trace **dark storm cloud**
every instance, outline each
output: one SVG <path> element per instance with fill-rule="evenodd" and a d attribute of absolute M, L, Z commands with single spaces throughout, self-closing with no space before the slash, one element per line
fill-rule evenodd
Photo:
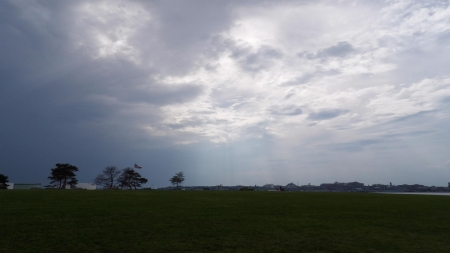
<path fill-rule="evenodd" d="M 308 115 L 308 119 L 315 120 L 319 120 L 317 121 L 331 119 L 347 113 L 349 112 L 349 110 L 337 109 L 324 109 L 326 110 L 322 110 L 315 112 L 313 112 Z"/>
<path fill-rule="evenodd" d="M 210 35 L 229 26 L 229 11 L 222 2 L 203 2 L 202 6 L 211 11 L 205 11 L 190 3 L 178 3 L 171 7 L 171 3 L 145 2 L 153 18 L 160 26 L 158 30 L 144 23 L 128 41 L 131 47 L 141 48 L 142 66 L 137 65 L 125 54 L 97 57 L 96 33 L 90 33 L 94 27 L 99 33 L 120 26 L 123 18 L 119 16 L 107 23 L 86 16 L 78 17 L 75 11 L 83 2 L 63 2 L 57 1 L 29 2 L 1 1 L 0 6 L 0 118 L 0 134 L 2 159 L 0 165 L 2 172 L 8 174 L 13 181 L 44 181 L 51 166 L 58 162 L 68 162 L 80 166 L 84 176 L 81 181 L 90 181 L 102 166 L 125 162 L 132 157 L 139 156 L 141 152 L 133 154 L 132 149 L 139 147 L 145 150 L 151 146 L 167 146 L 170 139 L 149 135 L 142 126 L 157 125 L 161 118 L 161 109 L 157 106 L 190 102 L 203 92 L 203 87 L 192 83 L 181 83 L 166 85 L 153 78 L 165 73 L 174 74 L 184 73 L 196 66 L 197 59 L 203 57 L 202 52 L 211 42 Z M 114 41 L 119 40 L 111 33 L 108 37 Z M 148 105 L 143 108 L 135 108 L 141 103 Z M 11 167 L 12 163 L 14 168 L 4 172 L 3 168 Z M 125 8 L 134 2 L 124 3 Z"/>
<path fill-rule="evenodd" d="M 124 90 L 120 93 L 124 95 L 124 99 L 129 102 L 134 103 L 147 103 L 151 104 L 160 105 L 172 104 L 189 102 L 201 94 L 203 90 L 203 87 L 196 85 L 183 85 L 179 87 L 169 87 L 162 85 L 152 85 L 150 89 L 141 90 L 137 89 L 129 91 Z M 126 86 L 125 89 L 129 89 Z"/>
<path fill-rule="evenodd" d="M 42 182 L 45 186 L 50 169 L 56 162 L 71 163 L 80 167 L 80 182 L 90 182 L 101 169 L 110 164 L 122 168 L 136 163 L 145 166 L 144 176 L 167 185 L 172 174 L 185 169 L 190 181 L 194 172 L 208 183 L 223 183 L 220 177 L 214 182 L 218 169 L 239 179 L 248 167 L 258 170 L 251 179 L 264 175 L 264 159 L 271 160 L 282 154 L 288 160 L 291 146 L 308 146 L 311 152 L 322 154 L 328 147 L 316 148 L 317 142 L 304 144 L 305 136 L 314 135 L 324 143 L 342 139 L 339 149 L 351 151 L 388 146 L 397 140 L 429 135 L 411 131 L 410 135 L 398 136 L 395 130 L 409 127 L 420 130 L 431 125 L 440 135 L 432 131 L 428 146 L 420 144 L 415 147 L 430 147 L 439 142 L 442 154 L 446 152 L 448 140 L 448 91 L 444 88 L 437 94 L 419 96 L 417 105 L 389 115 L 378 115 L 377 112 L 388 112 L 396 104 L 375 103 L 365 106 L 375 95 L 385 96 L 377 88 L 365 95 L 319 104 L 315 99 L 335 99 L 332 93 L 338 91 L 345 97 L 351 92 L 384 84 L 407 86 L 425 78 L 440 80 L 448 75 L 448 32 L 441 29 L 448 11 L 436 9 L 440 14 L 421 22 L 419 28 L 411 26 L 414 20 L 423 20 L 422 16 L 411 13 L 411 19 L 397 20 L 403 12 L 380 0 L 384 13 L 372 9 L 362 20 L 380 17 L 373 25 L 374 34 L 389 34 L 382 38 L 372 35 L 362 26 L 328 26 L 329 22 L 341 17 L 350 22 L 362 19 L 352 11 L 344 11 L 348 7 L 326 0 L 332 8 L 323 11 L 323 1 L 318 5 L 310 1 L 142 1 L 61 1 L 53 0 L 25 1 L 5 0 L 0 2 L 0 173 L 10 176 L 11 182 Z M 336 64 L 335 60 L 356 57 L 361 53 L 367 58 L 358 69 Z M 323 45 L 322 34 L 335 41 L 313 51 L 300 54 L 303 60 L 290 56 L 315 43 Z M 240 37 L 241 29 L 259 29 L 266 21 L 275 32 L 267 37 L 263 31 Z M 353 136 L 350 143 L 348 137 L 356 126 L 361 126 L 371 134 Z M 365 69 L 373 70 L 374 79 L 354 80 Z M 435 109 L 434 113 L 405 116 L 409 112 L 416 112 L 419 107 Z M 325 77 L 342 73 L 337 81 L 325 83 Z M 356 111 L 362 115 L 333 119 L 350 111 Z M 304 132 L 295 130 L 308 124 L 317 126 Z M 371 8 L 367 3 L 357 4 L 354 10 Z M 246 149 L 234 157 L 229 155 L 233 149 Z M 413 27 L 410 37 L 404 27 Z M 393 120 L 384 124 L 370 122 L 384 122 L 389 116 Z M 323 163 L 334 164 L 332 159 L 323 159 Z M 311 10 L 312 19 L 302 11 Z M 277 171 L 277 175 L 288 177 L 283 171 Z M 319 107 L 348 109 L 334 109 L 320 110 Z M 386 58 L 382 52 L 393 52 Z M 245 166 L 236 164 L 246 159 Z M 383 49 L 371 48 L 374 43 Z M 385 68 L 384 63 L 397 69 Z M 272 180 L 271 175 L 266 173 L 266 179 Z M 307 8 L 298 8 L 305 2 Z M 393 22 L 390 15 L 396 15 Z"/>
<path fill-rule="evenodd" d="M 111 105 L 96 112 L 96 108 L 105 106 L 99 105 L 94 101 L 85 101 L 90 95 L 105 95 L 123 102 L 145 102 L 151 104 L 162 104 L 181 103 L 192 100 L 202 92 L 202 87 L 192 84 L 168 86 L 155 83 L 150 77 L 156 70 L 140 68 L 122 58 L 99 59 L 93 60 L 86 50 L 72 47 L 69 34 L 74 32 L 64 28 L 71 28 L 67 19 L 71 19 L 69 10 L 70 4 L 41 5 L 24 7 L 2 2 L 3 13 L 1 20 L 4 25 L 0 26 L 2 36 L 1 45 L 0 69 L 2 76 L 2 100 L 5 104 L 11 100 L 21 101 L 21 105 L 11 110 L 29 110 L 36 111 L 41 107 L 41 111 L 56 110 L 51 108 L 71 108 L 71 112 L 77 115 L 79 111 L 89 111 L 86 115 L 101 115 L 107 111 L 113 111 L 118 109 Z M 34 17 L 25 13 L 32 10 L 45 16 L 50 13 L 52 18 Z M 140 89 L 143 85 L 148 87 L 144 90 Z"/>

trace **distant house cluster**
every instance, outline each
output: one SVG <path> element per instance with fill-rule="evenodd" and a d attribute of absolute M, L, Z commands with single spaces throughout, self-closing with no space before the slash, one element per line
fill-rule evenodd
<path fill-rule="evenodd" d="M 450 192 L 450 181 L 447 186 L 426 186 L 418 184 L 408 185 L 409 184 L 395 185 L 391 183 L 387 185 L 383 184 L 379 184 L 365 185 L 364 183 L 356 182 L 350 182 L 346 183 L 338 182 L 333 183 L 323 183 L 319 185 L 297 185 L 293 183 L 290 183 L 286 185 L 266 184 L 262 186 L 245 186 L 241 185 L 233 186 L 224 186 L 220 185 L 214 186 L 185 186 L 178 190 L 234 190 L 236 191 L 241 190 L 264 191 L 292 191 L 331 192 Z M 166 187 L 164 188 L 160 188 L 157 190 L 174 190 L 174 187 Z"/>

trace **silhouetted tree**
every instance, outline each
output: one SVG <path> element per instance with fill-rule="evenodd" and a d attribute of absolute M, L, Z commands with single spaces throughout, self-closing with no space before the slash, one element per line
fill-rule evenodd
<path fill-rule="evenodd" d="M 117 180 L 121 172 L 122 171 L 118 170 L 115 166 L 107 166 L 102 172 L 102 174 L 100 174 L 94 179 L 94 183 L 103 187 L 107 189 L 111 189 L 115 188 L 118 180 Z"/>
<path fill-rule="evenodd" d="M 185 179 L 184 180 L 184 176 L 183 172 L 178 172 L 180 173 L 176 173 L 170 180 L 170 182 L 178 188 L 178 185 L 182 183 Z"/>
<path fill-rule="evenodd" d="M 0 174 L 0 189 L 8 189 L 6 188 L 10 185 L 6 184 L 10 181 L 8 181 L 8 176 L 6 176 L 2 174 Z"/>
<path fill-rule="evenodd" d="M 142 176 L 131 168 L 127 167 L 128 168 L 123 169 L 118 179 L 119 186 L 122 190 L 123 188 L 132 190 L 134 188 L 135 190 L 143 184 L 147 183 L 149 181 L 145 178 L 141 177 Z"/>
<path fill-rule="evenodd" d="M 79 170 L 78 169 L 77 167 L 69 164 L 64 164 L 57 163 L 56 168 L 52 168 L 51 171 L 51 176 L 47 177 L 51 180 L 51 184 L 55 187 L 59 189 L 66 189 L 67 184 L 68 185 L 72 188 L 78 183 L 78 181 L 74 172 Z"/>

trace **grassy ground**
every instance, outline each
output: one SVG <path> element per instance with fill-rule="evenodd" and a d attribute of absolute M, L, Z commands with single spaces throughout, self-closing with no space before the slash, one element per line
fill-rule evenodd
<path fill-rule="evenodd" d="M 0 192 L 0 252 L 10 253 L 21 252 L 229 252 L 450 252 L 450 197 L 441 196 L 329 193 L 247 192 L 187 191 L 106 191 L 10 190 Z"/>

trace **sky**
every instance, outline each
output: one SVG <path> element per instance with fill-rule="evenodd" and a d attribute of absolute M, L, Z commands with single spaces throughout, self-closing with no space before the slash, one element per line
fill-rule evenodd
<path fill-rule="evenodd" d="M 184 185 L 217 185 L 312 184 L 359 181 L 368 184 L 419 184 L 445 186 L 450 179 L 450 1 L 380 0 L 259 1 L 254 0 L 126 1 L 62 1 L 2 0 L 0 7 L 0 173 L 8 176 L 11 183 L 39 182 L 46 186 L 51 169 L 58 163 L 69 163 L 78 167 L 77 179 L 81 182 L 91 182 L 107 166 L 132 167 L 135 163 L 143 167 L 138 172 L 149 181 L 145 187 L 162 187 L 170 185 L 169 178 L 182 170 L 186 178 Z"/>

